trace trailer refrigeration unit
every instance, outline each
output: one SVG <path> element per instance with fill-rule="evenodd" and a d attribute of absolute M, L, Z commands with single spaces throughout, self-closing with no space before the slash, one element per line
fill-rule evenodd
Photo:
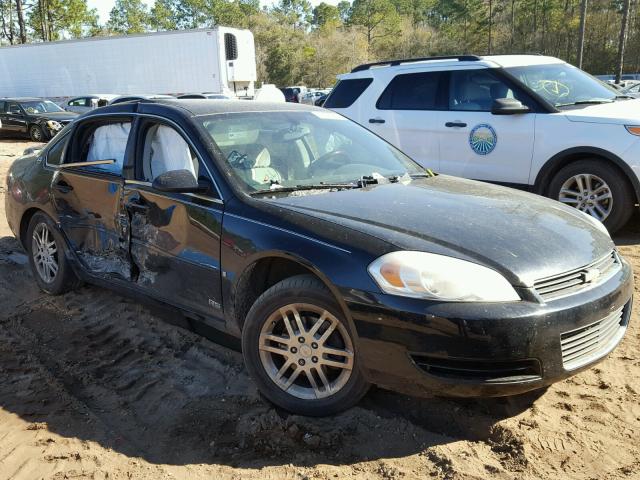
<path fill-rule="evenodd" d="M 208 29 L 177 31 L 115 37 L 103 37 L 4 47 L 0 49 L 0 96 L 28 96 L 58 98 L 87 95 L 97 91 L 119 94 L 173 94 L 199 92 L 232 93 L 239 97 L 253 96 L 256 77 L 255 48 L 251 31 L 222 27 Z"/>

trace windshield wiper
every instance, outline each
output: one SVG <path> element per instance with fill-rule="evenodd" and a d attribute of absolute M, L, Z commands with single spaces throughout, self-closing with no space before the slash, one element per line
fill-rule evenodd
<path fill-rule="evenodd" d="M 615 101 L 613 100 L 604 99 L 600 100 L 594 100 L 585 100 L 560 104 L 556 105 L 556 107 L 561 107 L 579 105 L 601 104 L 613 103 Z"/>
<path fill-rule="evenodd" d="M 309 190 L 332 189 L 351 189 L 360 187 L 359 183 L 336 183 L 332 184 L 326 183 L 319 183 L 317 184 L 310 184 L 291 186 L 278 186 L 275 188 L 257 190 L 250 193 L 252 195 L 286 193 Z"/>
<path fill-rule="evenodd" d="M 634 99 L 637 98 L 629 95 L 616 95 L 615 99 Z"/>

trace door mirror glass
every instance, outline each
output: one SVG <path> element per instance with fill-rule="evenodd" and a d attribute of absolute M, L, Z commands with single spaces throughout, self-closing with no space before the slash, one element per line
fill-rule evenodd
<path fill-rule="evenodd" d="M 191 171 L 184 169 L 179 170 L 174 170 L 165 172 L 159 175 L 153 180 L 152 187 L 156 190 L 163 192 L 188 193 L 192 193 L 200 191 L 201 187 Z"/>
<path fill-rule="evenodd" d="M 493 101 L 491 113 L 495 115 L 506 115 L 521 114 L 530 112 L 529 106 L 528 107 L 518 100 L 513 98 L 500 98 Z"/>

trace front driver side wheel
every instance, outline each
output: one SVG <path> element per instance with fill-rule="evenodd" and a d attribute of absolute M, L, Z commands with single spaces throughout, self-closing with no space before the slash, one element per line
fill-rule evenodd
<path fill-rule="evenodd" d="M 367 391 L 369 386 L 360 371 L 353 336 L 342 314 L 330 292 L 321 282 L 311 275 L 301 275 L 280 281 L 259 297 L 249 312 L 243 329 L 242 346 L 247 369 L 265 397 L 275 404 L 294 413 L 313 416 L 329 415 L 346 409 L 358 402 Z"/>
<path fill-rule="evenodd" d="M 29 129 L 29 135 L 31 139 L 35 142 L 44 142 L 45 140 L 45 135 L 43 129 L 38 125 L 32 125 Z"/>

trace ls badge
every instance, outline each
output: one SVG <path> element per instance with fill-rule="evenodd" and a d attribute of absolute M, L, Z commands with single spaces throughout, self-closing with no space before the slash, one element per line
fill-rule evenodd
<path fill-rule="evenodd" d="M 469 135 L 469 143 L 472 150 L 479 155 L 488 155 L 495 149 L 497 142 L 497 135 L 493 127 L 487 124 L 479 124 L 472 129 Z"/>

